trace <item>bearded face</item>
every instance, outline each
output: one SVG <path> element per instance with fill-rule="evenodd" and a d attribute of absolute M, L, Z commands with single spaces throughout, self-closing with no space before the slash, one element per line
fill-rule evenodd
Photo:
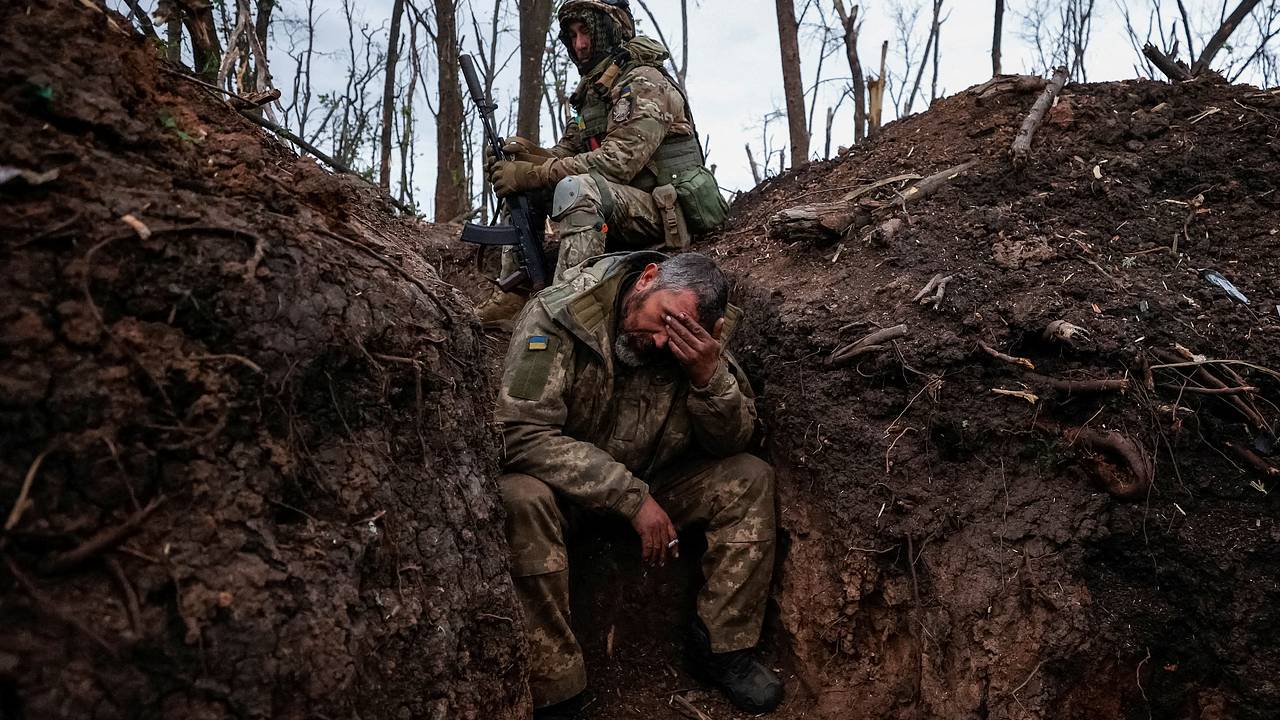
<path fill-rule="evenodd" d="M 634 329 L 634 321 L 638 311 L 655 291 L 650 290 L 645 292 L 638 292 L 625 300 L 622 324 L 614 342 L 614 355 L 617 360 L 628 367 L 635 368 L 653 365 L 670 359 L 669 352 L 658 348 L 651 332 Z"/>

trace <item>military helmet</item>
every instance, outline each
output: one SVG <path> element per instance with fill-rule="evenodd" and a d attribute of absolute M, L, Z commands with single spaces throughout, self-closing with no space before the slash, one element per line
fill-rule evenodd
<path fill-rule="evenodd" d="M 558 18 L 561 27 L 559 36 L 561 41 L 569 51 L 570 57 L 574 59 L 572 43 L 567 28 L 572 21 L 583 21 L 591 33 L 595 52 L 592 64 L 615 50 L 624 43 L 635 37 L 635 25 L 630 6 L 629 0 L 566 0 L 559 9 Z"/>

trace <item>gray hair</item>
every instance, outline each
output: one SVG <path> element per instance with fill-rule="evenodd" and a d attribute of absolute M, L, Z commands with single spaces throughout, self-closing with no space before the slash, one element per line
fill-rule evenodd
<path fill-rule="evenodd" d="M 667 259 L 658 266 L 658 275 L 652 290 L 691 290 L 696 298 L 696 309 L 699 323 L 709 331 L 724 314 L 728 303 L 728 281 L 723 272 L 712 259 L 700 253 L 691 252 L 677 255 Z"/>

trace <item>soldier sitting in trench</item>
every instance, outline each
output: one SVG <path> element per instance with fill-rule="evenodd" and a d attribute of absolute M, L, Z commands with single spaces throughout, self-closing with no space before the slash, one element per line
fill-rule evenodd
<path fill-rule="evenodd" d="M 690 669 L 721 688 L 735 705 L 750 712 L 769 712 L 780 703 L 783 687 L 775 674 L 755 658 L 775 558 L 774 474 L 770 465 L 744 451 L 753 435 L 756 413 L 751 388 L 724 348 L 739 312 L 727 303 L 727 279 L 711 259 L 695 252 L 671 257 L 647 251 L 600 256 L 565 272 L 566 281 L 535 295 L 518 318 L 505 363 L 497 413 L 505 439 L 504 475 L 500 478 L 515 588 L 522 604 L 531 654 L 530 685 L 537 718 L 575 718 L 587 681 L 581 648 L 571 628 L 567 552 L 569 520 L 577 512 L 594 511 L 628 520 L 640 537 L 643 561 L 657 566 L 678 555 L 677 527 L 704 527 L 708 548 L 701 562 L 705 579 L 689 629 Z"/>
<path fill-rule="evenodd" d="M 500 197 L 527 192 L 534 205 L 557 221 L 560 244 L 556 281 L 570 268 L 609 249 L 667 248 L 677 250 L 687 248 L 691 233 L 706 232 L 721 224 L 728 209 L 704 158 L 684 93 L 662 69 L 668 54 L 660 42 L 636 34 L 628 0 L 566 0 L 559 9 L 560 35 L 582 78 L 570 101 L 577 115 L 554 146 L 546 150 L 521 137 L 510 137 L 504 149 L 513 156 L 509 161 L 488 157 L 487 167 L 495 191 Z M 486 328 L 506 328 L 525 302 L 524 294 L 497 291 L 476 310 Z M 516 270 L 513 254 L 504 251 L 502 277 Z"/>

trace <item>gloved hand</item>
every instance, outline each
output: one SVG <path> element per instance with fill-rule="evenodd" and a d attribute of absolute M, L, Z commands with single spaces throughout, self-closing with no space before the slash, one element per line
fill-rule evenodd
<path fill-rule="evenodd" d="M 506 140 L 502 149 L 507 157 L 500 158 L 496 156 L 490 145 L 485 144 L 483 153 L 484 157 L 484 167 L 486 174 L 492 174 L 495 163 L 504 159 L 508 159 L 539 164 L 555 156 L 550 151 L 539 146 L 529 140 L 518 136 L 512 136 Z"/>
<path fill-rule="evenodd" d="M 500 198 L 525 191 L 542 187 L 547 184 L 545 180 L 546 170 L 551 163 L 549 160 L 540 165 L 536 165 L 532 162 L 516 160 L 500 160 L 495 162 L 489 177 L 496 193 Z"/>
<path fill-rule="evenodd" d="M 554 157 L 551 151 L 537 145 L 525 138 L 518 136 L 513 136 L 506 139 L 503 150 L 510 155 L 512 159 L 539 164 L 547 159 Z"/>

